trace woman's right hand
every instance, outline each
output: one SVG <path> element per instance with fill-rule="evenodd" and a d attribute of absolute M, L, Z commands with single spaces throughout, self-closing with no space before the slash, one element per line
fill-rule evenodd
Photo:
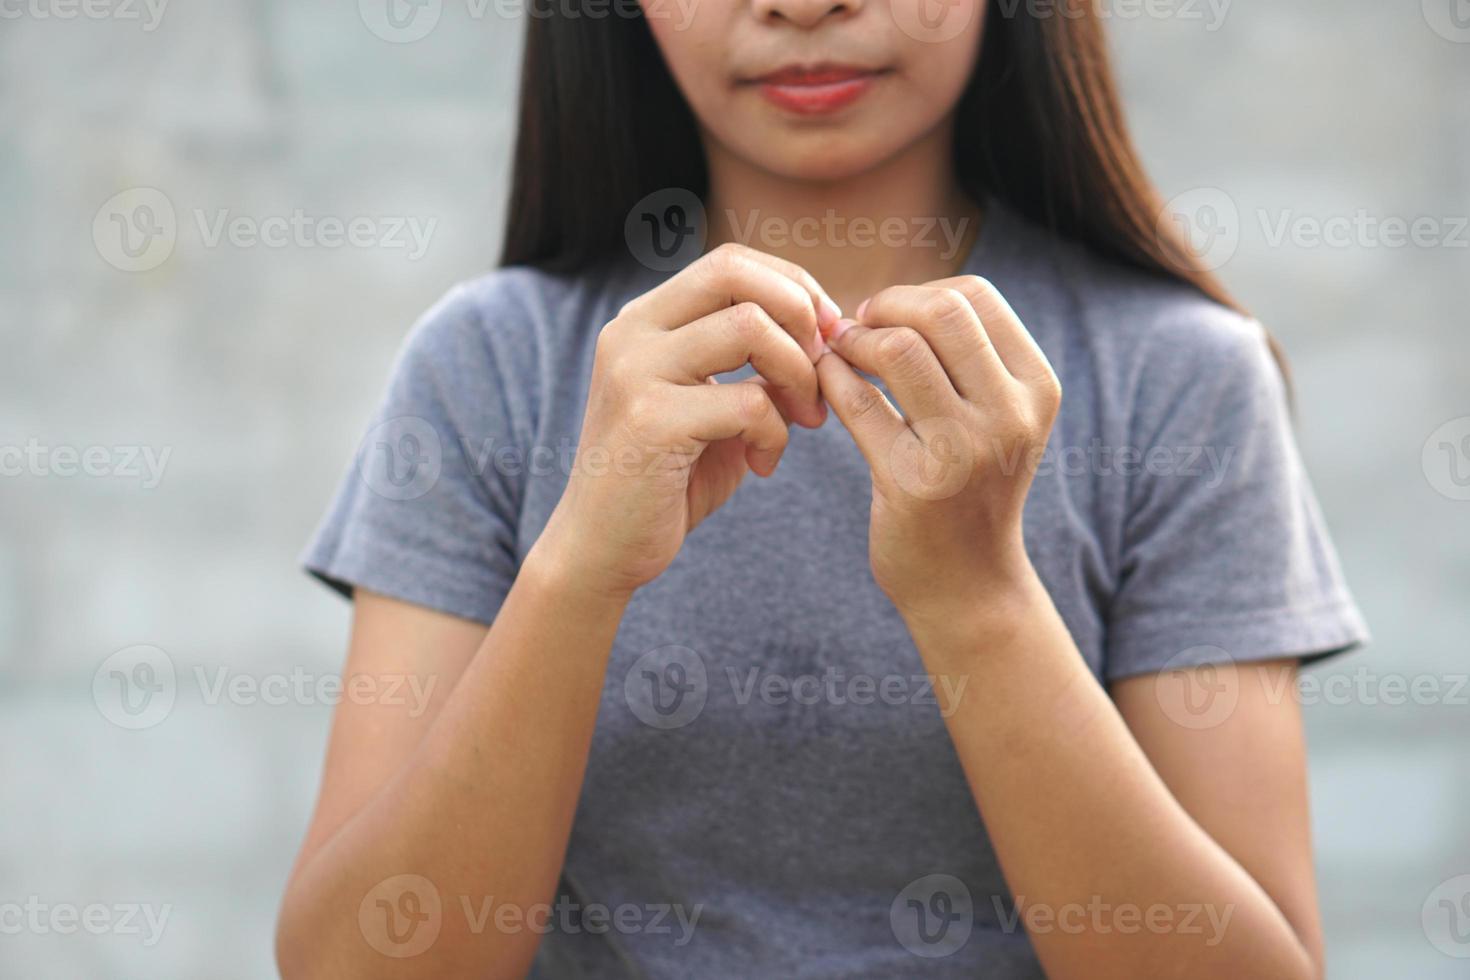
<path fill-rule="evenodd" d="M 773 473 L 787 443 L 790 422 L 817 428 L 826 418 L 814 364 L 823 351 L 822 329 L 836 322 L 841 313 L 813 278 L 797 265 L 742 246 L 723 244 L 659 286 L 626 304 L 599 335 L 577 457 L 566 488 L 536 548 L 562 571 L 594 591 L 626 596 L 661 573 L 677 554 L 687 533 L 729 498 L 749 468 L 764 477 Z M 711 376 L 737 369 L 749 361 L 760 377 L 747 381 L 719 384 Z"/>

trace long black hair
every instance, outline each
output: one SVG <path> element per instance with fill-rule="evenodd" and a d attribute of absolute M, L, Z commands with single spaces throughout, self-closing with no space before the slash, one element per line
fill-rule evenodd
<path fill-rule="evenodd" d="M 985 24 L 977 68 L 956 108 L 955 167 L 963 188 L 978 202 L 993 197 L 1059 234 L 1128 265 L 1184 280 L 1215 301 L 1238 309 L 1216 278 L 1199 263 L 1179 228 L 1159 221 L 1163 201 L 1144 171 L 1126 128 L 1101 22 L 1090 4 L 1080 4 L 1066 16 L 1028 17 L 993 3 Z M 646 195 L 665 188 L 684 188 L 704 197 L 708 176 L 696 123 L 636 5 L 621 3 L 612 15 L 595 18 L 562 14 L 529 18 L 522 72 L 518 135 L 502 265 L 531 265 L 554 271 L 572 271 L 626 249 L 622 230 L 629 207 Z"/>

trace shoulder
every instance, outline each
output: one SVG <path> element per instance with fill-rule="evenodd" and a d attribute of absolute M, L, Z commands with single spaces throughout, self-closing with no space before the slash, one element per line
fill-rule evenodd
<path fill-rule="evenodd" d="M 553 312 L 586 287 L 578 278 L 552 275 L 530 267 L 499 268 L 480 276 L 453 284 L 415 323 L 407 338 L 410 347 L 432 349 L 469 343 L 524 344 L 532 340 L 554 316 Z"/>
<path fill-rule="evenodd" d="M 1016 249 L 1028 257 L 1034 291 L 1032 304 L 1050 343 L 1042 345 L 1089 374 L 1098 397 L 1134 420 L 1167 410 L 1182 399 L 1240 396 L 1258 407 L 1285 397 L 1284 381 L 1260 321 L 1215 301 L 1181 279 L 1142 270 L 1055 236 L 1024 219 L 1016 224 Z"/>
<path fill-rule="evenodd" d="M 509 384 L 525 384 L 574 355 L 593 339 L 604 321 L 616 310 L 622 279 L 615 270 L 599 268 L 573 274 L 559 274 L 525 266 L 500 268 L 454 285 L 418 319 L 404 340 L 400 367 L 412 366 L 450 376 L 484 372 L 490 367 Z"/>

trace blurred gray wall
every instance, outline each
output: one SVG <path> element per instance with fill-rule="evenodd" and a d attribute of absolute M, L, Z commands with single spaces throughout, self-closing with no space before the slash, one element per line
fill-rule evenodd
<path fill-rule="evenodd" d="M 219 681 L 332 677 L 341 662 L 349 608 L 297 572 L 293 562 L 351 454 L 406 326 L 450 285 L 493 264 L 502 220 L 520 19 L 445 0 L 431 30 L 391 29 L 378 2 L 179 2 L 156 14 L 140 1 L 6 0 L 0 7 L 0 449 L 12 463 L 0 479 L 0 907 L 39 909 L 39 926 L 0 916 L 0 976 L 272 976 L 271 925 L 286 871 L 310 811 L 331 708 L 317 695 L 212 697 Z M 1465 689 L 1470 573 L 1470 233 L 1456 226 L 1470 213 L 1470 10 L 1464 0 L 1160 2 L 1115 1 L 1112 30 L 1137 137 L 1160 184 L 1198 224 L 1227 282 L 1282 339 L 1295 361 L 1301 442 L 1350 577 L 1376 633 L 1376 646 L 1321 671 L 1308 704 L 1314 815 L 1332 976 L 1466 976 L 1470 875 L 1470 690 Z M 217 221 L 244 217 L 247 229 L 294 215 L 368 221 L 367 243 L 328 247 L 329 228 L 275 245 L 211 233 Z M 173 704 L 134 715 L 110 688 L 115 672 L 158 685 L 159 650 L 175 670 Z M 429 231 L 426 251 L 384 240 L 396 218 Z M 1370 221 L 1432 219 L 1407 246 Z M 1314 243 L 1311 231 L 1354 223 L 1340 243 Z M 143 247 L 121 250 L 120 219 Z M 65 925 L 94 905 L 92 925 Z"/>

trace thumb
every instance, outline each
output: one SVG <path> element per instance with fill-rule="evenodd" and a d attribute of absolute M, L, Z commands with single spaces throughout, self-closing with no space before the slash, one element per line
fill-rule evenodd
<path fill-rule="evenodd" d="M 906 422 L 879 388 L 859 375 L 853 367 L 837 353 L 828 351 L 821 356 L 816 366 L 821 393 L 851 435 L 872 469 L 882 464 L 894 442 L 907 428 Z"/>

